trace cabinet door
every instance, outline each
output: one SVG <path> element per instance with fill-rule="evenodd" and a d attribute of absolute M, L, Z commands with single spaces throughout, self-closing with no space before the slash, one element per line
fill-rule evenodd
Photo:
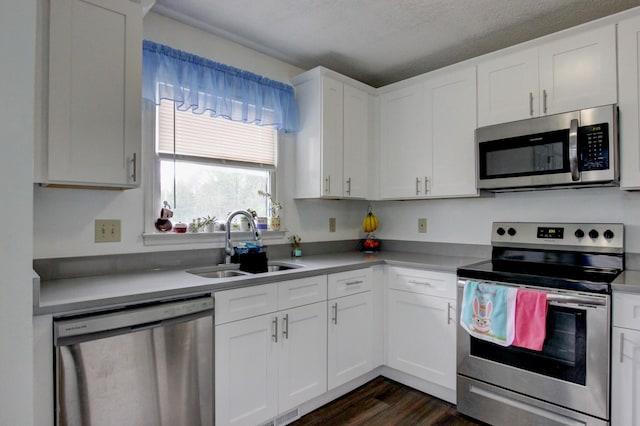
<path fill-rule="evenodd" d="M 424 84 L 420 83 L 416 85 L 386 93 L 380 96 L 380 136 L 379 159 L 379 193 L 381 199 L 399 199 L 424 197 L 424 180 L 430 173 L 429 166 L 430 154 L 427 150 L 426 137 L 425 115 Z"/>
<path fill-rule="evenodd" d="M 343 97 L 343 84 L 323 75 L 322 80 L 322 158 L 323 196 L 336 197 L 342 197 L 343 193 Z"/>
<path fill-rule="evenodd" d="M 245 319 L 215 327 L 215 407 L 216 425 L 247 425 L 253 426 L 276 416 L 278 408 L 277 376 L 278 364 L 277 322 L 278 317 L 274 314 Z"/>
<path fill-rule="evenodd" d="M 347 198 L 366 198 L 368 194 L 368 167 L 369 123 L 369 96 L 366 92 L 344 84 L 344 103 L 343 164 L 344 170 L 343 174 L 344 184 L 343 194 Z"/>
<path fill-rule="evenodd" d="M 478 126 L 484 126 L 504 122 L 508 122 L 533 117 L 539 115 L 538 83 L 538 51 L 534 48 L 501 56 L 479 63 L 477 67 L 478 89 Z"/>
<path fill-rule="evenodd" d="M 279 413 L 285 412 L 327 391 L 327 305 L 326 301 L 285 311 L 280 313 L 281 328 L 280 335 L 281 341 L 279 363 Z"/>
<path fill-rule="evenodd" d="M 617 99 L 616 40 L 615 25 L 611 25 L 564 38 L 541 46 L 539 51 L 540 77 L 540 90 L 542 98 L 542 106 L 541 115 L 552 114 L 603 105 L 616 103 Z"/>
<path fill-rule="evenodd" d="M 456 327 L 455 300 L 392 290 L 388 291 L 388 366 L 450 389 L 455 389 L 456 377 Z"/>
<path fill-rule="evenodd" d="M 612 327 L 612 368 L 611 421 L 612 426 L 621 426 L 640 425 L 640 331 L 616 327 Z"/>
<path fill-rule="evenodd" d="M 619 116 L 620 150 L 620 166 L 621 188 L 626 189 L 640 189 L 640 59 L 640 16 L 619 22 L 618 27 L 618 62 L 619 84 L 619 107 L 621 112 Z"/>
<path fill-rule="evenodd" d="M 370 371 L 373 367 L 373 315 L 372 296 L 371 292 L 366 292 L 328 301 L 328 390 L 332 389 Z"/>
<path fill-rule="evenodd" d="M 139 184 L 141 133 L 141 70 L 142 8 L 139 3 L 128 0 L 61 0 L 51 2 L 50 15 L 49 95 L 49 125 L 47 182 L 104 186 L 133 187 Z"/>
<path fill-rule="evenodd" d="M 476 72 L 474 66 L 428 80 L 426 84 L 426 100 L 427 146 L 431 151 L 431 179 L 427 182 L 426 195 L 442 197 L 469 195 L 477 195 L 476 182 L 475 134 L 476 124 Z"/>

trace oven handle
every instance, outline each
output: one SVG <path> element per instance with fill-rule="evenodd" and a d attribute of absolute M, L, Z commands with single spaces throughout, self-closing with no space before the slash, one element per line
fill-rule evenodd
<path fill-rule="evenodd" d="M 547 302 L 553 302 L 565 304 L 576 304 L 583 305 L 602 306 L 606 306 L 607 302 L 605 298 L 592 297 L 577 295 L 568 295 L 551 293 L 547 293 Z M 458 288 L 464 288 L 466 281 L 464 280 L 458 280 Z"/>

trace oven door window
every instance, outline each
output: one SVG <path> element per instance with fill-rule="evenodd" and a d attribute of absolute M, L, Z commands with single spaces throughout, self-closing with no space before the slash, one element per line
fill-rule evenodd
<path fill-rule="evenodd" d="M 552 174 L 566 172 L 570 170 L 569 164 L 568 129 L 538 134 L 479 143 L 480 169 L 480 178 L 486 179 L 495 178 L 502 178 L 522 176 Z"/>
<path fill-rule="evenodd" d="M 556 306 L 549 304 L 547 317 L 546 338 L 542 350 L 536 351 L 511 346 L 505 347 L 470 337 L 470 352 L 472 356 L 478 357 L 558 379 L 582 385 L 586 385 L 586 314 L 584 310 Z"/>

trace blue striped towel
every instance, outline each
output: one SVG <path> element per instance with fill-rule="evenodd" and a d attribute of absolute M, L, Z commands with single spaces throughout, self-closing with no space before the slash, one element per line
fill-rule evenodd
<path fill-rule="evenodd" d="M 515 320 L 515 305 L 517 292 L 516 288 L 480 283 L 469 280 L 465 285 L 461 307 L 460 325 L 471 335 L 479 339 L 489 341 L 502 346 L 508 346 L 512 344 L 514 338 Z"/>

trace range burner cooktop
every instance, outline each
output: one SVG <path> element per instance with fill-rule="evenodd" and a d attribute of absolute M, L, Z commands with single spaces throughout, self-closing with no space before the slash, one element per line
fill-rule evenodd
<path fill-rule="evenodd" d="M 487 280 L 592 292 L 610 293 L 610 283 L 624 270 L 624 226 L 620 224 L 531 223 L 527 222 L 499 222 L 492 225 L 492 260 L 458 268 L 458 275 L 463 278 Z"/>

